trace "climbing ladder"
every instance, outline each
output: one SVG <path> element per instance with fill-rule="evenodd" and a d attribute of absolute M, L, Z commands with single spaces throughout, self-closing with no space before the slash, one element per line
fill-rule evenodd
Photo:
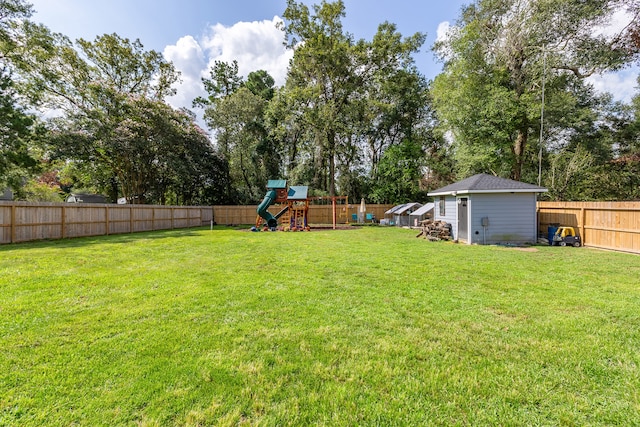
<path fill-rule="evenodd" d="M 286 228 L 290 227 L 290 221 L 291 219 L 290 212 L 287 208 L 287 210 L 280 218 L 280 224 L 282 224 L 283 228 L 288 229 Z"/>

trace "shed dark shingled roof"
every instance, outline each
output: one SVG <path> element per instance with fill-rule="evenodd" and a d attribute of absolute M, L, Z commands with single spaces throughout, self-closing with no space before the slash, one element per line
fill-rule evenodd
<path fill-rule="evenodd" d="M 481 193 L 504 192 L 547 192 L 546 188 L 535 185 L 498 177 L 486 174 L 478 174 L 468 178 L 441 188 L 428 193 L 430 196 L 439 195 L 450 194 L 454 192 L 461 193 Z"/>

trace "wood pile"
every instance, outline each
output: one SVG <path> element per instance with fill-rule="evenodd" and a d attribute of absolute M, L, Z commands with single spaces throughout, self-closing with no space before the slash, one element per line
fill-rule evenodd
<path fill-rule="evenodd" d="M 430 241 L 451 240 L 451 224 L 443 221 L 427 219 L 420 222 L 421 229 L 420 233 L 415 237 L 417 238 L 422 236 Z"/>

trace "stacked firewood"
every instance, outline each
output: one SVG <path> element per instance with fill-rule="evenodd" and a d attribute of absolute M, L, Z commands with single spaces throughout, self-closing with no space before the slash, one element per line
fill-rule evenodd
<path fill-rule="evenodd" d="M 444 221 L 427 219 L 420 222 L 421 232 L 415 237 L 419 237 L 423 236 L 430 241 L 451 240 L 451 224 Z"/>

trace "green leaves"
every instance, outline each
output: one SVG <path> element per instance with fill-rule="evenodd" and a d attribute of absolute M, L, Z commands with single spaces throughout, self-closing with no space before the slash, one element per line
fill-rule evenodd
<path fill-rule="evenodd" d="M 160 52 L 153 51 L 145 51 L 140 39 L 132 42 L 113 33 L 97 37 L 94 42 L 89 42 L 83 39 L 78 39 L 77 44 L 92 66 L 90 70 L 92 77 L 101 79 L 108 85 L 113 87 L 116 92 L 143 96 L 160 100 L 176 93 L 172 86 L 178 79 L 179 74 L 174 68 L 172 64 L 166 62 Z"/>
<path fill-rule="evenodd" d="M 230 184 L 235 194 L 235 202 L 252 203 L 262 197 L 267 180 L 280 175 L 278 152 L 265 126 L 265 112 L 268 102 L 275 96 L 274 79 L 264 70 L 251 72 L 245 82 L 239 74 L 237 60 L 230 64 L 224 62 L 216 61 L 210 72 L 211 79 L 202 79 L 208 98 L 200 97 L 194 100 L 194 106 L 204 107 L 204 118 L 208 125 L 215 132 L 217 149 L 220 154 L 229 164 Z"/>
<path fill-rule="evenodd" d="M 389 147 L 385 152 L 380 162 L 372 196 L 373 201 L 378 203 L 383 202 L 388 202 L 394 204 L 405 203 L 425 196 L 420 194 L 420 187 L 419 185 L 424 165 L 424 154 L 420 146 L 412 141 L 406 140 L 399 144 Z"/>
<path fill-rule="evenodd" d="M 25 67 L 36 84 L 33 89 L 45 95 L 50 104 L 62 106 L 66 114 L 55 122 L 55 131 L 48 140 L 52 156 L 74 162 L 79 169 L 92 172 L 92 185 L 110 194 L 112 199 L 123 196 L 130 201 L 164 203 L 170 198 L 177 203 L 191 203 L 208 189 L 215 185 L 202 176 L 223 165 L 211 159 L 215 156 L 207 136 L 196 127 L 193 116 L 173 109 L 164 103 L 164 98 L 174 93 L 172 86 L 179 76 L 172 64 L 166 62 L 159 52 L 145 51 L 139 40 L 132 42 L 115 34 L 100 36 L 93 42 L 78 40 L 78 52 L 66 38 L 49 34 L 52 49 L 48 54 L 55 60 L 46 66 L 30 61 L 31 67 Z M 206 182 L 198 189 L 184 183 L 188 180 Z"/>
<path fill-rule="evenodd" d="M 209 94 L 208 98 L 198 97 L 193 102 L 194 107 L 200 107 L 205 108 L 208 106 L 214 106 L 216 100 L 230 95 L 238 89 L 242 84 L 242 78 L 238 73 L 238 64 L 235 59 L 231 64 L 221 61 L 215 61 L 213 66 L 210 71 L 210 78 L 202 78 L 202 82 L 204 86 L 205 91 Z"/>
<path fill-rule="evenodd" d="M 22 177 L 31 175 L 35 170 L 36 164 L 31 147 L 38 139 L 34 116 L 26 113 L 22 107 L 17 104 L 17 97 L 11 76 L 3 72 L 0 76 L 0 187 L 2 191 L 8 186 L 18 191 L 22 183 Z"/>
<path fill-rule="evenodd" d="M 616 0 L 602 0 L 586 2 L 580 0 L 536 1 L 514 0 L 480 0 L 464 9 L 458 27 L 449 33 L 449 38 L 436 44 L 435 49 L 445 61 L 445 71 L 436 78 L 432 91 L 439 116 L 455 136 L 458 156 L 459 171 L 465 174 L 473 172 L 491 172 L 517 179 L 529 174 L 538 165 L 533 163 L 532 140 L 540 134 L 542 87 L 545 87 L 545 107 L 549 108 L 544 126 L 549 129 L 549 138 L 564 138 L 574 128 L 579 128 L 585 109 L 594 109 L 599 102 L 593 95 L 585 105 L 583 78 L 596 72 L 617 69 L 632 59 L 633 55 L 613 49 L 619 35 L 605 36 L 601 28 L 624 3 Z"/>
<path fill-rule="evenodd" d="M 372 41 L 354 41 L 352 35 L 343 31 L 341 20 L 345 15 L 344 2 L 329 3 L 324 1 L 313 8 L 313 15 L 306 6 L 290 0 L 283 16 L 286 20 L 285 31 L 290 47 L 296 48 L 284 92 L 290 106 L 294 108 L 296 125 L 290 127 L 290 134 L 303 135 L 312 142 L 310 155 L 314 158 L 311 185 L 331 195 L 336 194 L 337 176 L 342 184 L 340 190 L 365 189 L 356 181 L 364 181 L 366 172 L 375 183 L 378 163 L 387 147 L 397 144 L 404 138 L 419 139 L 419 131 L 424 125 L 426 103 L 426 84 L 413 67 L 412 54 L 418 50 L 424 41 L 424 35 L 419 33 L 404 39 L 393 24 L 386 22 L 380 25 Z M 349 194 L 356 199 L 367 194 Z"/>

